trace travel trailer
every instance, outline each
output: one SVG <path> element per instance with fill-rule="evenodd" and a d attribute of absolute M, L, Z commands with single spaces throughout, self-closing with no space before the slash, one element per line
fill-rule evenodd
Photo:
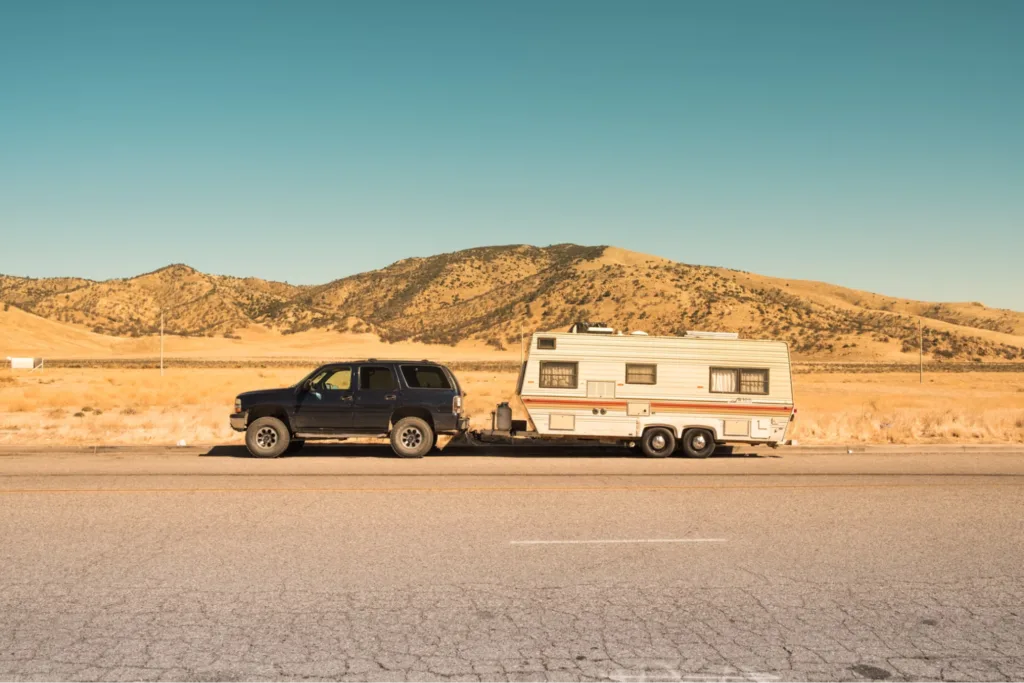
<path fill-rule="evenodd" d="M 729 442 L 776 445 L 783 443 L 795 414 L 788 344 L 780 341 L 740 339 L 736 333 L 688 332 L 682 337 L 616 333 L 604 324 L 576 323 L 568 333 L 533 334 L 527 359 L 521 369 L 516 392 L 532 424 L 510 425 L 511 412 L 507 406 L 499 406 L 495 427 L 514 430 L 518 426 L 535 438 L 571 438 L 632 443 L 650 457 L 669 456 L 679 447 L 690 457 L 708 457 L 718 444 Z"/>

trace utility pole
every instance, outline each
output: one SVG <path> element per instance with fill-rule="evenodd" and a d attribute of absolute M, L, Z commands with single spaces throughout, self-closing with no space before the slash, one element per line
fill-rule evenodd
<path fill-rule="evenodd" d="M 164 376 L 164 314 L 161 308 L 160 331 L 160 373 L 161 377 Z"/>
<path fill-rule="evenodd" d="M 525 359 L 524 335 L 523 326 L 522 322 L 520 323 L 521 343 L 521 361 L 520 365 L 522 365 Z"/>
<path fill-rule="evenodd" d="M 919 318 L 919 383 L 923 384 L 923 323 L 921 318 Z"/>

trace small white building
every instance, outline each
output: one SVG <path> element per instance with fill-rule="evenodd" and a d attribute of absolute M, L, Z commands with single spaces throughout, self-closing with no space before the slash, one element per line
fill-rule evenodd
<path fill-rule="evenodd" d="M 23 369 L 32 370 L 43 367 L 44 362 L 42 358 L 22 357 L 7 357 L 7 360 L 10 361 L 11 369 Z"/>
<path fill-rule="evenodd" d="M 528 358 L 521 370 L 517 392 L 538 436 L 546 437 L 598 438 L 602 440 L 637 441 L 644 453 L 655 458 L 670 455 L 679 443 L 687 456 L 704 457 L 713 453 L 716 443 L 734 442 L 776 445 L 783 442 L 789 425 L 795 414 L 789 348 L 783 341 L 739 339 L 737 334 L 689 332 L 683 337 L 611 334 L 600 327 L 600 332 L 540 333 L 532 335 Z"/>

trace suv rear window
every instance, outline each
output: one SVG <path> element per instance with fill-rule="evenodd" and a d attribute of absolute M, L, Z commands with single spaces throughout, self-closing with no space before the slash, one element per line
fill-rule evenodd
<path fill-rule="evenodd" d="M 406 365 L 401 367 L 401 371 L 405 380 L 407 385 L 412 388 L 451 389 L 451 384 L 443 371 L 440 367 L 432 366 L 416 366 Z"/>

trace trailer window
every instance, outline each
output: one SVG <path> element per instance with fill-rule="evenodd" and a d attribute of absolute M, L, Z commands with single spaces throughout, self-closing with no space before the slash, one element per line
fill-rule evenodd
<path fill-rule="evenodd" d="M 654 385 L 657 381 L 657 366 L 653 364 L 626 364 L 625 379 L 625 384 L 633 384 Z"/>
<path fill-rule="evenodd" d="M 556 350 L 556 338 L 538 338 L 537 342 L 537 346 L 538 350 Z"/>
<path fill-rule="evenodd" d="M 759 394 L 763 395 L 768 394 L 768 370 L 754 369 L 740 369 L 740 394 Z"/>
<path fill-rule="evenodd" d="M 574 389 L 578 387 L 578 363 L 542 361 L 540 367 L 539 388 L 570 388 Z"/>
<path fill-rule="evenodd" d="M 764 395 L 769 393 L 768 387 L 769 371 L 765 369 L 727 368 L 710 368 L 710 393 L 730 393 Z"/>

